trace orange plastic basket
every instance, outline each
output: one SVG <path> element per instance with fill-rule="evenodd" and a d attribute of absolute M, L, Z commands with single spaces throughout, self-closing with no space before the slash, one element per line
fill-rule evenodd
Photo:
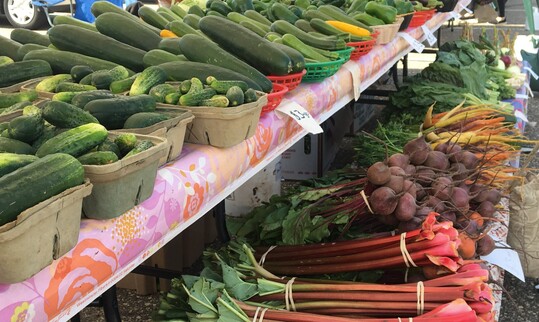
<path fill-rule="evenodd" d="M 288 91 L 292 91 L 294 89 L 300 84 L 303 77 L 307 72 L 308 71 L 304 69 L 302 72 L 298 73 L 291 74 L 283 76 L 267 76 L 268 80 L 269 78 L 273 84 L 277 84 L 284 85 L 288 88 Z"/>
<path fill-rule="evenodd" d="M 282 84 L 274 83 L 273 84 L 273 88 L 272 92 L 267 95 L 268 104 L 263 107 L 261 112 L 264 113 L 270 112 L 277 108 L 281 102 L 285 94 L 289 91 L 288 87 Z"/>

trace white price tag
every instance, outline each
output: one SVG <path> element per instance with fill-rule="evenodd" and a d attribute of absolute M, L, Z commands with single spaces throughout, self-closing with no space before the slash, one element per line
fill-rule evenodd
<path fill-rule="evenodd" d="M 434 45 L 437 41 L 437 39 L 432 32 L 426 25 L 422 25 L 422 27 L 421 27 L 426 37 L 426 39 L 430 46 Z"/>
<path fill-rule="evenodd" d="M 286 115 L 290 117 L 311 134 L 318 134 L 324 132 L 320 126 L 317 121 L 313 119 L 313 118 L 307 110 L 297 103 L 292 101 L 288 101 L 279 105 L 275 110 L 277 112 Z"/>
<path fill-rule="evenodd" d="M 455 19 L 459 19 L 460 17 L 459 13 L 458 13 L 454 11 L 450 12 L 450 14 L 451 18 Z"/>
<path fill-rule="evenodd" d="M 359 65 L 356 63 L 348 63 L 342 66 L 350 72 L 352 79 L 352 84 L 354 95 L 354 100 L 358 100 L 360 96 L 361 88 L 360 90 L 361 83 L 360 76 L 360 72 Z"/>
<path fill-rule="evenodd" d="M 425 48 L 425 46 L 414 38 L 412 37 L 408 34 L 404 32 L 399 32 L 398 35 L 409 43 L 416 52 L 421 53 Z"/>
<path fill-rule="evenodd" d="M 474 12 L 465 6 L 461 4 L 459 4 L 460 10 L 463 10 L 470 14 L 474 14 L 472 13 Z"/>
<path fill-rule="evenodd" d="M 524 121 L 525 122 L 529 122 L 529 121 L 524 113 L 518 110 L 515 110 L 514 113 L 515 117 L 516 117 Z"/>
<path fill-rule="evenodd" d="M 516 251 L 509 249 L 495 249 L 492 253 L 486 256 L 481 256 L 481 259 L 485 260 L 493 264 L 498 266 L 507 271 L 525 283 L 525 279 L 522 266 L 520 260 L 518 253 Z"/>
<path fill-rule="evenodd" d="M 517 93 L 515 97 L 517 99 L 523 99 L 527 100 L 528 99 L 528 95 L 524 94 Z"/>
<path fill-rule="evenodd" d="M 525 67 L 524 69 L 530 72 L 531 76 L 536 80 L 539 79 L 539 75 L 538 75 L 529 67 Z"/>

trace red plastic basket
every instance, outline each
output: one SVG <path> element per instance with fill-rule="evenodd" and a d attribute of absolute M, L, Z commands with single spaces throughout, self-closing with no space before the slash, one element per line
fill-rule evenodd
<path fill-rule="evenodd" d="M 421 26 L 424 24 L 433 17 L 435 13 L 435 9 L 430 9 L 432 10 L 418 11 L 414 12 L 414 13 L 410 22 L 408 28 L 413 28 Z"/>
<path fill-rule="evenodd" d="M 283 76 L 267 76 L 268 80 L 269 78 L 273 84 L 278 84 L 286 86 L 288 89 L 288 91 L 292 91 L 294 89 L 300 84 L 303 77 L 307 72 L 305 69 L 302 72 Z"/>
<path fill-rule="evenodd" d="M 262 109 L 262 113 L 266 113 L 272 111 L 279 106 L 285 94 L 289 91 L 288 87 L 282 84 L 273 83 L 273 91 L 269 94 L 267 96 L 268 103 Z"/>
<path fill-rule="evenodd" d="M 352 52 L 350 56 L 350 60 L 357 60 L 364 55 L 370 52 L 372 49 L 376 44 L 376 37 L 372 37 L 374 38 L 371 40 L 364 41 L 358 42 L 351 42 L 347 43 L 347 46 L 353 47 L 355 48 Z"/>

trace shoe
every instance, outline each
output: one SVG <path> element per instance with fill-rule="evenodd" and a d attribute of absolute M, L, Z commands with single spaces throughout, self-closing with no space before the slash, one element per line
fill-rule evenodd
<path fill-rule="evenodd" d="M 465 14 L 461 16 L 461 20 L 474 19 L 475 19 L 475 15 L 472 13 L 470 13 L 466 12 Z"/>
<path fill-rule="evenodd" d="M 506 23 L 506 18 L 504 17 L 497 17 L 496 19 L 496 23 L 500 24 L 502 23 Z"/>

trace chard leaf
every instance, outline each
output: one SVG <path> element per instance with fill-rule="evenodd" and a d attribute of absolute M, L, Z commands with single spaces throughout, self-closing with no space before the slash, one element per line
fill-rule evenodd
<path fill-rule="evenodd" d="M 322 241 L 322 240 L 330 235 L 330 231 L 328 227 L 330 221 L 328 221 L 323 217 L 321 216 L 315 216 L 312 220 L 313 227 L 314 229 L 310 231 L 308 238 L 309 243 L 317 243 Z M 324 223 L 324 221 L 327 221 L 327 222 Z"/>
<path fill-rule="evenodd" d="M 301 193 L 297 195 L 301 200 L 308 201 L 315 201 L 319 199 L 324 196 L 328 195 L 340 189 L 335 187 L 331 187 L 329 188 L 323 189 L 309 190 Z"/>

